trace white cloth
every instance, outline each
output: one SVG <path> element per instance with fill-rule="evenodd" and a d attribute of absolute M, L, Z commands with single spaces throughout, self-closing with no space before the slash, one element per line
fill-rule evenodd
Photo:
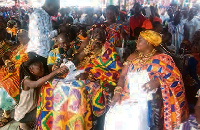
<path fill-rule="evenodd" d="M 43 57 L 47 58 L 49 52 L 51 48 L 51 39 L 57 35 L 57 31 L 52 28 L 51 18 L 47 12 L 41 8 L 38 8 L 34 10 L 34 12 L 30 15 L 29 32 L 29 36 L 30 40 L 28 44 L 26 52 L 34 52 L 39 55 Z"/>
<path fill-rule="evenodd" d="M 195 32 L 200 28 L 200 21 L 195 17 L 190 21 L 186 20 L 186 22 L 185 23 L 188 28 L 189 34 L 189 40 L 191 43 Z"/>
<path fill-rule="evenodd" d="M 148 96 L 152 96 L 152 93 L 148 93 L 143 90 L 142 85 L 143 85 L 149 81 L 149 78 L 148 73 L 145 69 L 144 71 L 134 72 L 128 72 L 127 77 L 129 87 L 130 91 L 130 98 L 124 101 L 120 104 L 116 104 L 114 107 L 110 108 L 110 109 L 106 115 L 105 122 L 105 130 L 148 130 L 150 129 L 148 125 L 148 106 L 147 102 L 151 97 Z"/>
<path fill-rule="evenodd" d="M 169 19 L 169 17 L 170 16 L 166 15 L 166 12 L 164 15 L 160 15 L 161 20 L 164 21 L 167 19 Z"/>
<path fill-rule="evenodd" d="M 173 23 L 174 22 L 170 22 L 168 25 L 168 31 L 171 33 L 172 37 L 172 46 L 176 47 L 175 48 L 176 54 L 178 54 L 180 46 L 184 38 L 184 24 L 182 22 L 179 24 L 175 26 Z"/>
<path fill-rule="evenodd" d="M 37 97 L 36 90 L 32 88 L 31 88 L 27 91 L 22 90 L 21 94 L 20 95 L 20 99 L 19 104 L 15 107 L 15 111 L 14 118 L 16 121 L 19 121 L 25 117 L 25 115 L 33 110 L 37 107 Z"/>

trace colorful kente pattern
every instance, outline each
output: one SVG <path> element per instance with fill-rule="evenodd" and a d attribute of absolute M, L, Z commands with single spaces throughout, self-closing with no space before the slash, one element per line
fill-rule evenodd
<path fill-rule="evenodd" d="M 111 44 L 115 46 L 115 45 L 119 44 L 119 42 L 123 39 L 120 39 L 121 30 L 122 28 L 122 24 L 118 23 L 115 23 L 106 28 L 107 34 L 107 41 Z"/>
<path fill-rule="evenodd" d="M 21 64 L 21 63 L 25 62 L 28 58 L 28 56 L 26 52 L 25 54 L 26 48 L 26 46 L 20 45 L 18 45 L 20 46 L 16 48 L 12 53 L 10 57 L 10 59 L 15 65 L 15 69 L 17 70 L 13 73 L 8 73 L 7 68 L 8 67 L 4 66 L 0 69 L 0 87 L 2 87 L 6 90 L 9 95 L 17 101 L 18 101 L 19 97 L 19 68 Z"/>
<path fill-rule="evenodd" d="M 4 54 L 4 53 L 10 50 L 10 48 L 9 44 L 3 41 L 0 45 L 0 59 Z"/>
<path fill-rule="evenodd" d="M 188 110 L 187 103 L 185 97 L 185 91 L 183 86 L 182 77 L 179 71 L 171 57 L 165 54 L 160 54 L 153 56 L 149 61 L 142 65 L 138 63 L 138 60 L 133 61 L 128 67 L 128 71 L 131 72 L 143 70 L 147 70 L 150 79 L 156 79 L 160 80 L 163 103 L 163 107 L 164 113 L 163 111 L 164 117 L 164 129 L 168 130 L 172 130 L 173 129 L 188 117 Z M 123 96 L 123 100 L 129 98 L 129 91 L 128 84 L 127 80 L 125 80 L 125 84 Z"/>
<path fill-rule="evenodd" d="M 59 80 L 54 80 L 50 82 L 49 82 L 41 88 L 41 92 L 39 98 L 37 109 L 37 130 L 87 130 L 91 129 L 92 125 L 92 120 L 90 116 L 89 117 L 85 116 L 87 111 L 86 108 L 86 98 L 84 93 L 84 89 L 85 83 L 82 81 L 75 81 L 66 83 L 66 82 Z M 89 115 L 91 114 L 86 114 Z"/>
<path fill-rule="evenodd" d="M 97 116 L 101 116 L 105 111 L 105 107 L 106 109 L 108 95 L 109 93 L 105 91 L 105 90 L 109 88 L 114 90 L 115 85 L 116 87 L 116 82 L 118 81 L 121 70 L 122 65 L 116 51 L 115 51 L 114 47 L 107 42 L 104 45 L 103 50 L 101 56 L 97 56 L 96 58 L 90 60 L 86 66 L 85 70 L 87 73 L 91 73 L 95 79 L 95 80 L 99 80 L 99 82 L 97 81 L 95 82 L 96 84 L 95 86 L 93 83 L 87 85 L 87 87 L 86 87 L 89 94 L 92 94 L 92 96 L 90 96 L 92 105 L 92 110 L 94 115 Z M 98 82 L 99 85 L 97 85 Z"/>

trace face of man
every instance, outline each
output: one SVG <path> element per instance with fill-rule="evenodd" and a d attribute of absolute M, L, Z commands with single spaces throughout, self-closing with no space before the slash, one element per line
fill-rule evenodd
<path fill-rule="evenodd" d="M 48 7 L 48 10 L 47 11 L 50 16 L 54 16 L 57 15 L 60 7 L 60 0 L 46 0 L 46 4 L 45 5 L 47 9 Z"/>

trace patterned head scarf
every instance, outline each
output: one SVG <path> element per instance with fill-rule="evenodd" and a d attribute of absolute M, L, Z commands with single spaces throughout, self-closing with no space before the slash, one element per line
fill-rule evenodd
<path fill-rule="evenodd" d="M 162 38 L 160 34 L 154 31 L 150 30 L 145 30 L 147 31 L 143 31 L 140 33 L 140 37 L 141 36 L 149 43 L 156 47 L 156 46 L 160 46 L 158 45 L 162 42 Z"/>

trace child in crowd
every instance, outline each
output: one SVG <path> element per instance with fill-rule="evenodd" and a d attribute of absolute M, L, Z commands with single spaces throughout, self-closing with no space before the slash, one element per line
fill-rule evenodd
<path fill-rule="evenodd" d="M 42 62 L 36 58 L 32 58 L 34 59 L 30 59 L 27 61 L 22 63 L 20 67 L 20 99 L 18 104 L 15 109 L 15 114 L 14 116 L 15 120 L 20 122 L 20 129 L 26 130 L 30 130 L 31 129 L 29 123 L 35 121 L 36 117 L 36 110 L 38 95 L 38 89 L 35 89 L 41 87 L 47 81 L 51 79 L 55 76 L 59 74 L 63 74 L 67 72 L 67 68 L 64 66 L 58 69 L 57 69 L 48 75 L 44 76 L 44 70 Z"/>

